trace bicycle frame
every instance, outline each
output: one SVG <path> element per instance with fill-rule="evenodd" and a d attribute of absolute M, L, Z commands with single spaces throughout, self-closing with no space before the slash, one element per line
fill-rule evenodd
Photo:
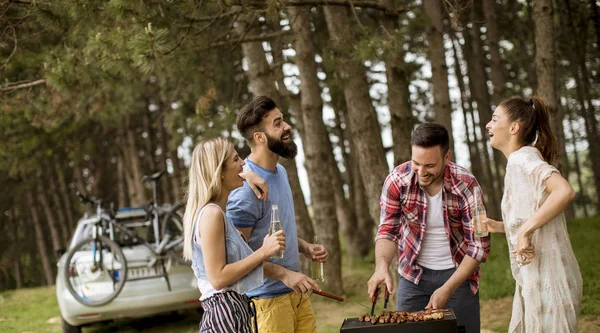
<path fill-rule="evenodd" d="M 139 240 L 139 243 L 149 249 L 153 259 L 148 263 L 148 267 L 152 267 L 158 259 L 163 259 L 163 254 L 181 243 L 181 239 L 177 241 L 169 242 L 170 238 L 168 235 L 159 242 L 157 242 L 157 246 L 153 247 L 149 242 L 135 232 L 131 230 L 117 221 L 116 218 L 103 211 L 101 207 L 98 204 L 96 216 L 89 218 L 89 220 L 80 222 L 83 226 L 88 225 L 94 225 L 92 232 L 92 236 L 96 239 L 98 235 L 103 235 L 105 229 L 108 229 L 108 238 L 114 241 L 114 234 L 115 228 L 119 231 L 124 233 L 133 239 Z M 158 224 L 158 208 L 156 208 L 156 212 L 154 214 L 153 223 Z"/>

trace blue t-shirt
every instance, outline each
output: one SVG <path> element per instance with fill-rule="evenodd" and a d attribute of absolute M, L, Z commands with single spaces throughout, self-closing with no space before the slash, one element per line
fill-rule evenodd
<path fill-rule="evenodd" d="M 265 180 L 269 189 L 267 202 L 259 200 L 246 181 L 242 187 L 235 190 L 230 194 L 227 205 L 226 213 L 231 222 L 238 228 L 253 228 L 248 244 L 255 251 L 262 246 L 264 238 L 268 233 L 269 229 L 272 204 L 278 204 L 282 228 L 286 235 L 286 247 L 283 259 L 269 259 L 269 261 L 296 272 L 300 272 L 300 265 L 297 234 L 293 201 L 292 194 L 285 168 L 278 163 L 275 172 L 269 171 L 246 159 L 244 169 L 253 171 Z M 265 277 L 263 286 L 246 293 L 250 297 L 267 298 L 276 297 L 293 291 L 280 281 L 271 279 Z"/>

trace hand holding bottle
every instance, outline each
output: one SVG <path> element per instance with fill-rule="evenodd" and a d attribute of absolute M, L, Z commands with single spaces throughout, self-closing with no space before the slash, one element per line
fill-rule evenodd
<path fill-rule="evenodd" d="M 271 211 L 271 220 L 269 228 L 269 235 L 271 235 L 277 233 L 278 231 L 282 231 L 282 227 L 281 225 L 279 212 L 277 204 L 272 204 Z M 272 255 L 270 259 L 283 259 L 285 250 L 280 250 Z"/>
<path fill-rule="evenodd" d="M 285 234 L 283 230 L 280 230 L 276 232 L 265 236 L 261 250 L 269 257 L 281 252 L 281 251 L 285 250 L 286 245 Z"/>
<path fill-rule="evenodd" d="M 324 282 L 324 262 L 327 257 L 327 252 L 321 244 L 321 242 L 318 236 L 314 236 L 313 244 L 309 247 L 309 251 L 312 257 L 312 270 L 311 268 L 312 275 L 312 279 L 320 283 Z"/>

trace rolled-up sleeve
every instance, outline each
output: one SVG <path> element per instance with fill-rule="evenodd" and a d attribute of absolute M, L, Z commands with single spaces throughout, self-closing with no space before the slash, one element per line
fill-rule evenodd
<path fill-rule="evenodd" d="M 398 242 L 400 231 L 400 225 L 399 220 L 401 213 L 400 189 L 394 173 L 391 173 L 386 179 L 383 186 L 380 201 L 380 222 L 375 240 L 386 239 L 396 242 Z"/>
<path fill-rule="evenodd" d="M 243 186 L 231 192 L 227 202 L 226 211 L 227 216 L 236 228 L 253 228 L 256 222 L 260 219 L 261 213 L 260 203 L 261 203 L 247 183 L 245 182 Z"/>
<path fill-rule="evenodd" d="M 469 244 L 466 255 L 471 257 L 480 262 L 485 262 L 489 255 L 490 249 L 490 236 L 486 237 L 475 237 L 474 240 L 470 241 Z"/>

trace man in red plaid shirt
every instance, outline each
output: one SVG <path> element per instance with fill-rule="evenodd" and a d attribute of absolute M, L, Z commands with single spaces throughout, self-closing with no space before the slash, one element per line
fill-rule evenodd
<path fill-rule="evenodd" d="M 375 271 L 368 283 L 368 292 L 372 298 L 379 283 L 385 283 L 388 291 L 392 292 L 392 282 L 388 269 L 395 252 L 398 251 L 399 262 L 398 311 L 415 311 L 431 308 L 435 309 L 453 308 L 460 326 L 464 326 L 469 333 L 480 332 L 479 301 L 478 291 L 480 276 L 479 264 L 485 261 L 489 253 L 490 245 L 489 237 L 477 237 L 473 228 L 472 211 L 475 202 L 473 192 L 479 185 L 475 177 L 465 169 L 451 162 L 448 132 L 442 125 L 427 123 L 416 128 L 411 139 L 412 160 L 397 166 L 385 180 L 380 201 L 381 215 L 376 241 L 376 264 Z"/>

